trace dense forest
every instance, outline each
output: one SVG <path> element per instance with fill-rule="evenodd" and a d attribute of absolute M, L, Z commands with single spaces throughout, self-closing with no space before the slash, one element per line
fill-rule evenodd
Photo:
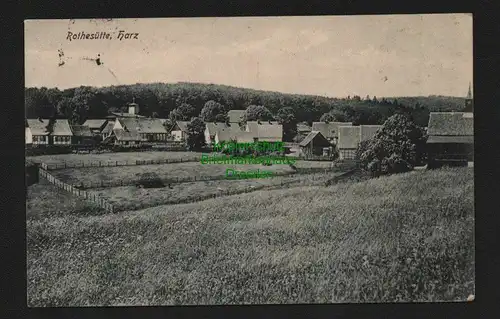
<path fill-rule="evenodd" d="M 392 115 L 398 113 L 410 114 L 418 125 L 427 126 L 429 111 L 461 111 L 464 105 L 464 98 L 440 96 L 416 97 L 402 97 L 386 98 L 351 96 L 344 98 L 334 98 L 319 96 L 290 94 L 233 87 L 222 85 L 190 83 L 151 83 L 96 88 L 83 86 L 64 90 L 43 88 L 25 88 L 25 106 L 27 118 L 68 118 L 73 123 L 81 123 L 89 118 L 103 118 L 111 112 L 127 111 L 123 107 L 134 99 L 139 105 L 139 114 L 150 117 L 171 118 L 177 108 L 188 106 L 197 117 L 208 101 L 214 101 L 221 104 L 225 110 L 244 109 L 251 105 L 263 105 L 275 116 L 283 108 L 292 109 L 297 122 L 313 122 L 321 119 L 350 121 L 356 124 L 381 124 Z"/>

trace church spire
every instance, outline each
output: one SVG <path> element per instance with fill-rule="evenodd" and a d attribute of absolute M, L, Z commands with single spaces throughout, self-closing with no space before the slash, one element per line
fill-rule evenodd
<path fill-rule="evenodd" d="M 469 81 L 469 86 L 467 96 L 466 98 L 468 99 L 472 99 L 471 84 Z"/>

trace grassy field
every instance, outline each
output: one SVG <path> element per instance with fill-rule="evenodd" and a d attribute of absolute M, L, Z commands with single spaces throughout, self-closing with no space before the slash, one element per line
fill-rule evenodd
<path fill-rule="evenodd" d="M 100 162 L 115 161 L 122 162 L 126 161 L 131 162 L 138 160 L 150 160 L 173 159 L 188 158 L 196 156 L 199 157 L 203 153 L 191 152 L 179 152 L 167 151 L 163 152 L 157 151 L 152 152 L 133 152 L 90 154 L 61 154 L 53 155 L 31 156 L 27 158 L 37 163 L 56 164 L 61 164 L 65 162 L 72 163 L 88 162 L 90 161 L 95 162 L 102 161 Z"/>
<path fill-rule="evenodd" d="M 65 191 L 60 189 L 41 178 L 39 182 L 28 187 L 28 194 L 26 202 L 26 214 L 28 220 L 33 220 L 60 217 L 97 215 L 106 213 L 105 211 L 94 205 L 77 197 L 72 195 Z"/>
<path fill-rule="evenodd" d="M 143 174 L 148 173 L 155 173 L 159 178 L 163 179 L 179 177 L 180 178 L 188 177 L 215 176 L 224 176 L 228 167 L 240 171 L 248 171 L 260 169 L 261 171 L 284 172 L 294 172 L 288 165 L 280 165 L 264 166 L 259 164 L 255 165 L 248 165 L 244 164 L 236 165 L 201 164 L 200 162 L 188 162 L 186 163 L 179 163 L 152 165 L 145 165 L 131 166 L 91 168 L 66 169 L 56 170 L 51 172 L 54 176 L 68 183 L 74 184 L 103 181 L 110 182 L 136 180 L 140 179 Z M 302 167 L 306 168 L 313 167 L 323 168 L 327 167 L 331 164 L 327 162 L 311 162 L 302 161 L 295 163 L 298 168 Z"/>
<path fill-rule="evenodd" d="M 329 187 L 300 187 L 283 190 L 261 191 L 191 204 L 158 207 L 112 215 L 79 217 L 74 214 L 62 217 L 33 218 L 45 214 L 39 206 L 31 205 L 28 213 L 27 228 L 28 306 L 72 306 L 285 303 L 462 301 L 474 292 L 474 250 L 473 171 L 467 167 L 432 171 L 420 171 L 360 182 L 348 182 Z M 44 197 L 46 207 L 60 205 L 60 197 Z M 29 187 L 28 202 L 41 191 L 38 187 Z"/>
<path fill-rule="evenodd" d="M 269 178 L 241 180 L 229 180 L 207 181 L 193 182 L 177 184 L 171 186 L 172 188 L 167 187 L 161 188 L 152 188 L 146 189 L 133 186 L 115 187 L 89 190 L 90 192 L 106 199 L 118 210 L 131 210 L 142 207 L 147 202 L 147 207 L 160 205 L 190 198 L 195 200 L 199 196 L 203 196 L 211 194 L 220 194 L 221 191 L 237 191 L 247 189 L 251 186 L 257 187 L 266 186 L 281 185 L 281 183 L 305 184 L 316 183 L 319 181 L 325 181 L 341 174 L 341 172 L 332 172 L 328 174 L 321 173 L 317 174 L 298 175 Z"/>

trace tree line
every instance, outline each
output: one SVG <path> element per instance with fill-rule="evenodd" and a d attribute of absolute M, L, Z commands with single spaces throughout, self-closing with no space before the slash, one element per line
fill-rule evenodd
<path fill-rule="evenodd" d="M 383 124 L 391 115 L 403 113 L 410 116 L 417 125 L 427 126 L 430 111 L 460 111 L 465 103 L 463 98 L 442 96 L 385 98 L 352 96 L 340 98 L 282 93 L 211 84 L 185 83 L 168 84 L 164 83 L 153 83 L 103 87 L 99 88 L 84 86 L 62 90 L 55 88 L 25 88 L 25 106 L 27 118 L 68 118 L 72 124 L 80 124 L 89 118 L 103 118 L 111 112 L 125 112 L 124 106 L 133 100 L 140 105 L 139 114 L 149 117 L 189 120 L 193 117 L 199 117 L 203 120 L 227 121 L 227 110 L 238 109 L 245 110 L 251 106 L 252 110 L 245 119 L 280 119 L 292 122 L 305 122 L 310 123 L 320 120 L 353 122 L 353 124 Z"/>

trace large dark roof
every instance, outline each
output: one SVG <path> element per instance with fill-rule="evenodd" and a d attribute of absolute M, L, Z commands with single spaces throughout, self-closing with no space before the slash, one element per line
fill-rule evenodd
<path fill-rule="evenodd" d="M 306 146 L 315 139 L 320 139 L 325 144 L 330 144 L 330 143 L 323 135 L 320 131 L 312 131 L 298 144 L 303 147 L 305 147 Z"/>
<path fill-rule="evenodd" d="M 449 136 L 474 136 L 473 121 L 473 116 L 471 116 L 471 113 L 461 112 L 431 112 L 430 115 L 428 127 L 428 135 Z"/>

